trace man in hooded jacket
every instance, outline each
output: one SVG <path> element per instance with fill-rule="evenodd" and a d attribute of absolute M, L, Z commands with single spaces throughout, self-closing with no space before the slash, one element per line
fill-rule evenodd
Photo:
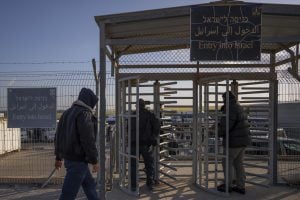
<path fill-rule="evenodd" d="M 246 180 L 245 171 L 243 165 L 243 160 L 246 147 L 250 144 L 250 132 L 249 128 L 250 126 L 248 122 L 247 117 L 244 112 L 242 107 L 238 102 L 234 94 L 230 90 L 222 95 L 224 104 L 221 108 L 221 112 L 225 114 L 227 113 L 226 108 L 226 104 L 227 98 L 229 101 L 229 122 L 228 126 L 229 132 L 228 148 L 229 160 L 229 175 L 228 173 L 229 192 L 234 191 L 245 195 L 245 178 Z M 226 149 L 226 117 L 222 117 L 219 124 L 219 136 L 223 138 L 223 148 Z M 226 160 L 223 158 L 222 162 L 224 174 L 224 178 L 226 175 Z M 216 188 L 220 191 L 225 192 L 226 185 L 224 183 Z M 235 172 L 236 178 L 236 186 L 232 187 L 232 183 L 233 171 Z"/>
<path fill-rule="evenodd" d="M 157 146 L 157 138 L 159 134 L 160 124 L 159 126 L 159 121 L 153 113 L 145 108 L 146 103 L 143 99 L 139 99 L 138 103 L 139 109 L 139 154 L 141 154 L 143 158 L 145 166 L 146 179 L 146 183 L 147 187 L 151 190 L 153 189 L 154 181 L 154 167 L 153 148 L 150 146 Z M 136 126 L 136 118 L 134 117 L 131 121 L 131 155 L 136 155 L 136 133 L 137 135 Z M 131 158 L 131 186 L 133 191 L 135 191 L 137 186 L 136 177 L 136 169 L 137 167 L 135 158 Z"/>
<path fill-rule="evenodd" d="M 62 165 L 62 161 L 64 160 L 64 165 L 66 169 L 66 175 L 64 181 L 60 198 L 62 200 L 71 200 L 75 199 L 81 185 L 88 199 L 91 200 L 98 199 L 96 189 L 96 185 L 88 167 L 88 164 L 92 164 L 93 172 L 98 172 L 99 168 L 97 151 L 95 142 L 96 140 L 96 118 L 93 114 L 93 109 L 99 99 L 92 90 L 86 88 L 82 88 L 79 94 L 78 100 L 73 103 L 72 106 L 63 113 L 59 121 L 56 132 L 55 141 L 55 154 L 56 158 L 55 165 L 56 169 L 60 169 Z"/>

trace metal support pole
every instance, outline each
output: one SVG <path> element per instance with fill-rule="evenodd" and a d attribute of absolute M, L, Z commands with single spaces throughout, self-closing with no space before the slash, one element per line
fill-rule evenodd
<path fill-rule="evenodd" d="M 205 188 L 208 189 L 209 183 L 209 167 L 208 150 L 208 145 L 209 147 L 208 140 L 208 129 L 206 121 L 204 119 L 204 147 L 205 145 L 204 154 L 204 171 L 205 175 L 204 175 L 206 180 L 205 181 Z M 209 96 L 208 98 L 209 92 L 209 85 L 210 84 L 206 83 L 204 85 L 204 118 L 207 119 L 209 110 Z"/>
<path fill-rule="evenodd" d="M 203 100 L 202 91 L 203 85 L 198 82 L 199 86 L 199 93 L 198 91 L 199 99 L 199 104 L 198 111 L 197 115 L 200 115 L 197 117 L 201 117 L 198 119 L 199 126 L 197 127 L 200 127 L 200 131 L 197 139 L 198 139 L 197 145 L 200 145 L 198 146 L 197 147 L 198 154 L 197 161 L 198 169 L 197 176 L 197 180 L 196 180 L 198 184 L 202 187 L 202 174 L 203 166 L 202 168 L 203 162 L 203 151 L 202 153 L 203 145 L 203 127 L 202 120 L 203 116 L 202 110 L 203 112 L 203 105 L 202 105 L 204 101 Z"/>
<path fill-rule="evenodd" d="M 231 83 L 230 88 L 231 86 L 231 91 L 235 96 L 238 101 L 238 82 L 235 80 L 234 79 Z"/>
<path fill-rule="evenodd" d="M 215 188 L 217 188 L 218 182 L 218 166 L 219 146 L 218 128 L 218 117 L 217 117 L 219 112 L 218 107 L 218 94 L 219 92 L 218 83 L 216 80 L 215 85 L 215 89 L 214 87 L 215 93 L 214 97 L 215 101 L 214 110 L 216 118 L 215 123 L 214 133 L 215 143 L 215 151 L 214 162 L 215 172 L 214 176 L 215 182 Z"/>
<path fill-rule="evenodd" d="M 106 199 L 105 198 L 105 191 L 106 193 L 105 186 L 105 127 L 106 105 L 106 64 L 105 43 L 105 24 L 101 22 L 100 27 L 100 60 L 99 87 L 100 90 L 99 93 L 100 104 L 98 107 L 98 133 L 100 140 L 100 146 L 99 150 L 100 160 L 100 183 L 99 198 L 102 200 Z"/>
<path fill-rule="evenodd" d="M 131 168 L 132 166 L 132 157 L 136 157 L 136 159 L 134 161 L 135 163 L 138 158 L 137 154 L 138 150 L 138 144 L 137 146 L 138 141 L 136 139 L 135 142 L 134 146 L 132 146 L 132 141 L 133 141 L 132 137 L 137 137 L 139 131 L 138 130 L 138 121 L 137 117 L 133 119 L 131 115 L 133 114 L 132 109 L 132 80 L 128 80 L 128 94 L 127 98 L 128 102 L 128 114 L 131 116 L 127 119 L 128 121 L 128 129 L 127 134 L 129 134 L 124 137 L 129 139 L 126 141 L 127 145 L 126 146 L 128 149 L 128 187 L 131 191 L 132 190 L 131 185 L 132 187 L 131 183 L 134 182 L 138 185 L 138 180 L 136 171 L 134 172 L 132 172 Z M 132 134 L 132 120 L 136 120 L 136 130 L 135 135 Z M 138 101 L 136 101 L 136 117 L 138 114 L 138 110 L 139 106 L 138 105 Z M 131 180 L 132 176 L 132 173 L 136 173 L 136 180 Z M 136 155 L 132 154 L 132 148 L 135 148 Z M 136 162 L 135 165 L 138 170 Z M 125 141 L 126 140 L 122 141 L 125 142 Z M 125 98 L 126 100 L 126 95 Z"/>
<path fill-rule="evenodd" d="M 198 129 L 198 90 L 198 85 L 197 80 L 193 80 L 193 129 L 192 146 L 193 154 L 192 167 L 193 165 L 192 172 L 192 182 L 195 183 L 196 183 L 197 179 L 197 171 L 198 167 L 197 167 L 199 163 L 197 163 L 198 152 L 197 148 L 198 144 L 197 145 L 198 137 L 197 139 L 198 133 L 197 135 Z"/>
<path fill-rule="evenodd" d="M 127 118 L 125 118 L 126 108 L 126 83 L 125 81 L 121 81 L 123 82 L 119 83 L 120 105 L 119 103 L 120 107 L 121 119 L 119 119 L 119 124 L 118 122 L 119 130 L 119 138 L 118 142 L 120 151 L 116 152 L 119 154 L 119 167 L 120 185 L 121 187 L 125 187 L 125 181 L 126 181 L 124 177 L 125 177 L 126 171 L 125 173 L 126 167 L 125 157 L 126 147 L 126 143 L 125 145 L 126 140 L 125 133 L 126 129 L 125 126 Z M 118 117 L 120 116 L 119 114 Z"/>
<path fill-rule="evenodd" d="M 226 83 L 226 116 L 226 136 L 225 141 L 226 139 L 226 144 L 225 149 L 226 147 L 225 153 L 226 151 L 225 158 L 226 156 L 225 167 L 225 175 L 226 173 L 225 178 L 226 192 L 228 195 L 229 189 L 229 156 L 229 111 L 230 107 L 229 106 L 229 92 L 228 94 L 229 88 L 229 81 L 227 78 Z"/>
<path fill-rule="evenodd" d="M 153 87 L 154 95 L 153 99 L 154 101 L 154 113 L 159 120 L 161 120 L 161 117 L 160 112 L 161 114 L 160 105 L 160 83 L 156 80 Z M 157 142 L 158 145 L 155 147 L 154 148 L 154 177 L 155 181 L 158 181 L 159 179 L 160 174 L 159 173 L 159 159 L 160 161 L 159 149 L 160 137 L 158 137 Z"/>
<path fill-rule="evenodd" d="M 270 123 L 271 121 L 270 127 L 269 138 L 270 150 L 270 156 L 271 154 L 269 166 L 270 179 L 269 184 L 273 185 L 277 183 L 277 98 L 278 90 L 277 85 L 278 83 L 275 71 L 276 54 L 272 52 L 270 59 L 270 63 L 272 70 L 272 80 L 270 80 L 269 104 L 270 108 Z"/>
<path fill-rule="evenodd" d="M 96 63 L 95 59 L 92 59 L 92 64 L 94 75 L 96 85 L 95 89 L 96 91 L 96 95 L 99 99 L 99 78 L 97 72 Z M 96 146 L 99 152 L 100 146 L 100 138 L 99 138 L 100 136 L 97 131 L 96 144 Z M 98 184 L 100 180 L 100 172 L 99 173 L 98 171 L 96 180 L 97 184 Z M 97 103 L 96 108 L 97 113 L 96 114 L 98 120 L 99 118 L 99 111 L 98 113 L 99 109 L 98 109 L 99 107 Z M 100 156 L 98 152 L 98 160 L 100 160 Z M 97 124 L 97 129 L 98 131 L 99 127 Z"/>
<path fill-rule="evenodd" d="M 137 189 L 136 193 L 137 197 L 140 193 L 139 180 L 140 180 L 139 175 L 139 142 L 140 130 L 139 132 L 140 120 L 140 107 L 138 105 L 139 100 L 140 96 L 139 97 L 140 91 L 139 87 L 140 81 L 139 79 L 136 79 L 136 136 L 136 156 L 135 154 L 136 158 L 136 183 Z"/>
<path fill-rule="evenodd" d="M 116 67 L 115 72 L 115 102 L 116 108 L 115 112 L 116 120 L 116 125 L 115 142 L 114 140 L 115 147 L 114 151 L 115 153 L 114 158 L 115 156 L 115 172 L 118 172 L 119 170 L 120 165 L 119 154 L 120 148 L 119 144 L 120 138 L 120 130 L 118 125 L 119 123 L 120 104 L 120 100 L 121 96 L 120 92 L 119 75 L 119 69 L 120 68 Z M 119 63 L 117 62 L 116 62 L 117 64 Z"/>
<path fill-rule="evenodd" d="M 274 132 L 274 136 L 276 139 L 273 140 L 273 147 L 277 150 L 277 137 L 278 119 L 278 80 L 275 80 L 274 83 L 274 96 L 273 109 L 274 107 L 273 116 L 274 116 L 273 119 Z M 274 155 L 273 162 L 273 184 L 277 184 L 278 183 L 277 164 L 278 164 L 277 159 L 277 151 L 276 151 L 274 151 L 273 154 Z"/>

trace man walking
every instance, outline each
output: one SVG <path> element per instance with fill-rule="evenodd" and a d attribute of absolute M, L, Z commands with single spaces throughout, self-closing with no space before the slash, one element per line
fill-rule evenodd
<path fill-rule="evenodd" d="M 92 90 L 86 88 L 82 88 L 79 94 L 78 100 L 75 101 L 70 108 L 63 113 L 59 121 L 55 138 L 55 152 L 56 158 L 55 165 L 56 169 L 60 169 L 62 165 L 62 161 L 64 160 L 64 165 L 66 169 L 66 174 L 63 185 L 61 194 L 59 200 L 71 200 L 75 199 L 81 185 L 86 195 L 89 200 L 94 200 L 98 199 L 96 189 L 96 185 L 88 167 L 88 163 L 92 164 L 92 172 L 98 172 L 99 168 L 97 151 L 95 142 L 96 140 L 96 124 L 97 120 L 93 113 L 93 109 L 99 99 Z"/>
<path fill-rule="evenodd" d="M 142 99 L 139 99 L 138 105 L 139 107 L 139 154 L 141 154 L 143 158 L 145 166 L 146 178 L 146 185 L 151 191 L 154 184 L 154 167 L 153 148 L 150 146 L 157 146 L 157 139 L 159 132 L 160 127 L 159 125 L 159 121 L 154 114 L 147 110 L 145 106 L 146 102 Z M 131 155 L 136 155 L 136 120 L 134 117 L 131 121 Z M 131 186 L 133 191 L 136 190 L 137 183 L 136 182 L 136 159 L 132 157 L 131 162 Z"/>
<path fill-rule="evenodd" d="M 240 106 L 232 92 L 228 91 L 222 95 L 224 104 L 221 108 L 221 112 L 225 115 L 227 111 L 226 106 L 227 97 L 229 100 L 229 135 L 228 153 L 229 155 L 229 170 L 228 177 L 227 177 L 229 185 L 229 192 L 234 191 L 245 195 L 245 181 L 246 177 L 243 165 L 243 160 L 246 146 L 250 144 L 250 136 L 249 124 L 247 120 L 247 116 L 245 115 L 242 107 Z M 226 117 L 222 117 L 219 124 L 219 136 L 223 138 L 223 146 L 226 151 Z M 216 188 L 220 191 L 225 192 L 226 185 L 224 183 Z M 226 179 L 226 159 L 222 160 L 224 175 Z M 236 186 L 232 187 L 232 181 L 233 171 L 235 172 L 236 182 Z"/>

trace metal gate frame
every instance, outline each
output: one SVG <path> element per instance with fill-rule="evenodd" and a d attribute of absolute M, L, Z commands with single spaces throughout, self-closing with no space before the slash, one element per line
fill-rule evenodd
<path fill-rule="evenodd" d="M 197 129 L 195 129 L 196 138 L 197 138 L 195 146 L 196 146 L 195 153 L 196 161 L 194 170 L 197 170 L 193 173 L 195 176 L 195 183 L 199 188 L 209 192 L 221 194 L 216 190 L 219 181 L 218 177 L 219 159 L 225 159 L 226 167 L 225 176 L 228 177 L 229 170 L 228 165 L 229 165 L 228 152 L 229 128 L 229 113 L 227 112 L 225 116 L 219 113 L 218 108 L 218 97 L 219 93 L 218 88 L 218 82 L 226 80 L 226 91 L 229 91 L 229 77 L 220 76 L 218 77 L 211 77 L 199 80 L 198 82 L 199 90 L 198 96 L 199 100 L 199 106 L 197 110 L 197 125 Z M 219 148 L 218 141 L 219 143 L 217 120 L 221 116 L 226 117 L 226 143 L 225 152 L 219 155 Z M 214 141 L 214 153 L 209 152 L 209 133 L 211 130 L 209 116 L 209 103 L 215 103 L 215 107 L 214 115 L 215 121 L 213 133 L 214 133 L 214 138 L 211 140 Z M 213 102 L 209 98 L 210 93 L 209 89 L 209 85 L 214 82 L 215 91 L 214 92 L 215 98 Z M 209 166 L 210 162 L 209 157 L 213 157 L 214 170 L 210 172 Z M 228 180 L 229 179 L 225 178 L 226 192 L 222 194 L 229 195 Z M 229 110 L 229 97 L 227 94 L 226 109 Z M 209 188 L 212 181 L 215 189 Z M 202 96 L 202 90 L 204 93 L 204 99 Z M 202 107 L 202 102 L 205 104 Z M 213 178 L 210 177 L 212 173 Z"/>
<path fill-rule="evenodd" d="M 119 145 L 119 186 L 125 193 L 136 196 L 139 196 L 139 168 L 139 106 L 136 106 L 135 114 L 132 113 L 132 105 L 134 102 L 132 98 L 133 95 L 132 90 L 134 86 L 136 90 L 136 95 L 135 104 L 137 104 L 139 97 L 139 86 L 140 80 L 138 76 L 134 76 L 132 77 L 124 78 L 118 80 L 119 87 L 118 88 L 118 93 L 120 98 L 118 99 L 119 111 L 118 115 Z M 136 119 L 136 134 L 135 132 L 136 142 L 135 146 L 136 150 L 135 155 L 132 155 L 131 150 L 131 120 L 135 117 Z M 136 163 L 136 190 L 133 191 L 131 187 L 131 162 L 135 157 Z M 128 106 L 127 104 L 128 99 Z"/>
<path fill-rule="evenodd" d="M 200 147 L 202 138 L 201 139 L 201 134 L 202 128 L 198 128 L 206 125 L 206 130 L 208 130 L 208 124 L 201 124 L 203 116 L 199 111 L 204 108 L 201 107 L 201 103 L 198 103 L 198 101 L 202 101 L 201 97 L 202 91 L 201 87 L 199 85 L 207 84 L 214 81 L 216 82 L 227 80 L 227 90 L 229 90 L 229 80 L 234 80 L 234 76 L 228 75 L 216 75 L 218 76 L 205 77 L 201 77 L 199 80 L 195 79 L 193 83 L 193 92 L 194 96 L 193 105 L 193 110 L 198 112 L 193 112 L 196 120 L 193 121 L 193 127 L 194 131 L 193 134 L 197 140 L 193 140 L 193 170 L 192 179 L 194 183 L 202 189 L 206 190 L 210 189 L 207 187 L 203 187 L 204 185 L 201 186 L 199 177 L 201 170 L 203 171 L 201 163 L 203 164 L 200 159 L 203 154 Z M 272 111 L 270 114 L 270 135 L 269 139 L 270 145 L 270 164 L 268 170 L 270 176 L 266 177 L 268 184 L 259 186 L 267 186 L 271 184 L 275 183 L 276 175 L 276 153 L 273 149 L 277 146 L 274 141 L 276 129 L 276 117 Z M 160 102 L 159 96 L 160 94 L 158 90 L 160 88 L 154 84 L 153 89 L 153 95 L 155 114 L 158 115 L 160 110 L 159 107 Z M 272 88 L 276 88 L 276 81 L 269 80 L 264 79 L 266 82 L 270 83 L 270 92 L 269 96 L 270 104 L 270 108 L 275 102 L 276 98 L 276 91 Z M 130 76 L 121 78 L 118 82 L 120 86 L 119 89 L 121 88 L 121 81 L 127 80 L 140 79 L 144 79 L 146 78 L 140 75 L 138 77 L 134 77 Z M 244 80 L 263 81 L 263 79 L 252 79 L 250 77 Z M 225 155 L 228 164 L 228 155 Z M 254 182 L 250 184 L 260 185 Z M 119 118 L 120 123 L 121 125 L 121 118 Z M 217 181 L 215 181 L 215 185 L 217 185 Z M 122 108 L 121 107 L 120 103 L 117 104 Z M 138 191 L 137 193 L 133 195 L 138 195 Z M 122 97 L 118 98 L 122 100 Z M 215 191 L 212 192 L 220 193 Z M 124 189 L 126 189 L 123 184 Z M 276 110 L 273 111 L 276 113 Z M 205 117 L 208 119 L 208 116 Z M 121 92 L 118 93 L 121 94 Z M 208 101 L 208 99 L 205 100 Z"/>
<path fill-rule="evenodd" d="M 174 101 L 162 101 L 160 100 L 161 96 L 165 94 L 160 91 L 160 88 L 167 85 L 172 85 L 175 83 L 173 82 L 165 83 L 161 84 L 160 82 L 156 80 L 153 87 L 154 93 L 154 113 L 159 120 L 160 118 L 160 133 L 161 131 L 165 134 L 159 134 L 159 136 L 157 140 L 157 146 L 155 147 L 154 156 L 155 174 L 154 172 L 156 182 L 160 182 L 174 189 L 176 189 L 177 188 L 173 185 L 164 180 L 162 180 L 162 176 L 176 181 L 177 180 L 175 176 L 171 174 L 170 173 L 170 172 L 177 171 L 176 167 L 172 166 L 172 162 L 165 163 L 164 160 L 167 159 L 175 159 L 170 156 L 171 155 L 163 156 L 164 152 L 170 150 L 167 148 L 163 146 L 169 142 L 161 142 L 160 140 L 164 137 L 170 133 L 165 133 L 166 132 L 171 132 L 171 126 L 169 125 L 164 125 L 163 122 L 162 115 L 163 117 L 161 106 L 162 105 L 166 103 L 174 103 Z M 164 169 L 166 169 L 169 171 L 164 171 Z"/>
<path fill-rule="evenodd" d="M 202 79 L 198 81 L 199 89 L 199 94 L 195 90 L 194 92 L 199 98 L 199 104 L 197 98 L 193 99 L 198 106 L 194 105 L 194 109 L 197 109 L 198 116 L 197 123 L 194 123 L 194 133 L 197 137 L 194 157 L 196 161 L 193 173 L 194 183 L 200 188 L 211 192 L 221 194 L 214 189 L 210 188 L 208 183 L 211 178 L 209 178 L 208 159 L 209 152 L 208 151 L 208 142 L 209 122 L 207 111 L 209 111 L 208 102 L 213 103 L 208 97 L 209 95 L 208 86 L 211 82 L 215 82 L 215 96 L 216 104 L 215 108 L 218 108 L 217 96 L 219 92 L 218 89 L 218 82 L 226 80 L 225 88 L 227 92 L 229 89 L 229 80 L 234 80 L 229 76 L 218 76 L 214 77 L 210 77 Z M 269 128 L 268 135 L 269 153 L 268 166 L 263 168 L 268 170 L 266 175 L 245 172 L 248 175 L 259 178 L 263 178 L 268 181 L 263 184 L 252 181 L 246 181 L 246 183 L 267 187 L 276 183 L 277 175 L 276 165 L 277 155 L 275 150 L 276 148 L 276 135 L 277 125 L 276 121 L 277 111 L 275 107 L 277 96 L 277 81 L 267 80 L 270 86 L 269 89 L 268 101 L 269 105 L 267 109 L 269 110 Z M 217 173 L 218 175 L 218 164 L 216 152 L 218 152 L 218 147 L 217 124 L 215 119 L 215 141 L 214 145 L 215 151 L 215 157 L 214 162 L 215 168 L 213 172 L 215 189 L 218 181 Z M 228 113 L 226 113 L 226 136 L 227 144 L 225 152 L 228 152 L 228 135 L 229 132 L 228 127 Z M 231 90 L 234 92 L 239 93 L 237 86 L 231 85 Z M 250 164 L 243 163 L 249 167 L 260 168 L 260 165 Z M 202 108 L 202 89 L 204 89 L 204 108 Z M 228 166 L 228 153 L 226 153 L 225 156 L 226 162 L 226 166 Z M 215 110 L 215 116 L 220 116 L 217 110 Z M 226 177 L 228 177 L 228 167 L 226 167 Z M 225 195 L 228 195 L 228 189 L 227 187 Z M 226 187 L 228 184 L 228 180 L 225 180 Z M 228 103 L 226 103 L 226 110 L 228 110 Z M 206 178 L 203 184 L 203 177 Z M 202 151 L 204 146 L 205 153 Z M 263 83 L 258 81 L 258 84 Z"/>

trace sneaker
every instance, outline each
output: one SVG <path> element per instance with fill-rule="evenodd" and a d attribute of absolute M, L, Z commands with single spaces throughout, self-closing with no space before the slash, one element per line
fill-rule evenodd
<path fill-rule="evenodd" d="M 222 185 L 217 186 L 217 190 L 221 192 L 226 192 L 226 185 L 224 184 L 220 184 Z M 229 194 L 230 193 L 232 192 L 232 188 L 230 186 L 228 189 Z"/>
<path fill-rule="evenodd" d="M 245 194 L 246 193 L 245 188 L 240 188 L 236 186 L 237 187 L 232 187 L 232 191 L 242 194 Z"/>

